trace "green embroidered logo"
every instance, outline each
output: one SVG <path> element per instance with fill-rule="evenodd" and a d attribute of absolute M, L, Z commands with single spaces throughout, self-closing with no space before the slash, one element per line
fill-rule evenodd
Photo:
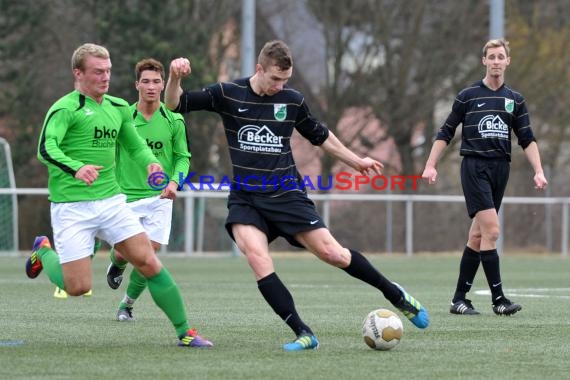
<path fill-rule="evenodd" d="M 505 99 L 505 110 L 508 112 L 512 113 L 514 110 L 514 100 L 506 98 Z"/>
<path fill-rule="evenodd" d="M 276 120 L 281 121 L 285 120 L 287 116 L 287 108 L 286 104 L 274 104 L 274 116 Z"/>

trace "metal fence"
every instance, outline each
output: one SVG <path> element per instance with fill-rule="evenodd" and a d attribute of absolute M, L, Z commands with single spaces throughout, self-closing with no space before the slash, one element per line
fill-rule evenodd
<path fill-rule="evenodd" d="M 392 237 L 393 217 L 392 206 L 398 203 L 405 204 L 404 232 L 405 236 L 404 250 L 406 255 L 410 256 L 414 255 L 414 208 L 421 203 L 464 203 L 463 195 L 407 195 L 385 194 L 342 194 L 330 193 L 328 194 L 310 194 L 311 198 L 320 204 L 323 220 L 331 229 L 331 204 L 336 201 L 351 202 L 376 202 L 385 204 L 385 213 L 382 224 L 385 228 L 385 252 L 393 252 L 393 241 Z M 203 203 L 209 199 L 226 199 L 228 191 L 197 190 L 179 192 L 179 202 L 183 203 L 183 211 L 181 232 L 184 238 L 182 252 L 176 252 L 187 256 L 205 254 L 204 245 L 206 232 L 205 223 L 206 208 Z M 560 256 L 568 257 L 569 224 L 569 213 L 570 197 L 506 197 L 502 200 L 504 205 L 512 204 L 517 205 L 542 205 L 546 210 L 544 214 L 545 231 L 554 231 L 557 224 L 560 229 Z M 17 189 L 0 189 L 0 194 L 48 196 L 48 189 L 32 188 L 21 188 Z M 560 210 L 561 214 L 559 223 L 554 223 L 548 211 L 553 207 Z M 229 249 L 217 253 L 238 254 L 235 245 L 230 245 Z M 499 212 L 502 227 L 505 222 L 503 208 Z M 502 237 L 498 243 L 498 249 L 502 252 Z M 551 246 L 553 242 L 545 242 L 544 246 Z M 552 234 L 547 234 L 546 239 L 551 239 Z M 220 213 L 226 212 L 220 209 Z"/>

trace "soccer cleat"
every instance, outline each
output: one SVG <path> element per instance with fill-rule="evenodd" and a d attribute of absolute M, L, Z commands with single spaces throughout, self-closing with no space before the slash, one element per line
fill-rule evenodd
<path fill-rule="evenodd" d="M 471 315 L 479 315 L 480 313 L 474 309 L 474 308 L 470 300 L 466 299 L 462 300 L 459 300 L 455 302 L 451 302 L 450 311 L 450 313 L 454 314 Z"/>
<path fill-rule="evenodd" d="M 32 253 L 26 262 L 26 273 L 29 278 L 36 278 L 41 272 L 43 268 L 39 257 L 37 253 L 38 250 L 44 247 L 51 248 L 51 245 L 48 238 L 45 236 L 36 236 L 32 249 Z"/>
<path fill-rule="evenodd" d="M 514 314 L 522 309 L 521 305 L 515 303 L 504 297 L 499 298 L 501 299 L 496 300 L 492 307 L 495 314 L 503 316 L 509 316 Z"/>
<path fill-rule="evenodd" d="M 67 299 L 68 297 L 68 295 L 66 291 L 58 287 L 56 287 L 53 296 L 54 298 L 63 299 Z"/>
<path fill-rule="evenodd" d="M 123 274 L 125 270 L 126 266 L 125 268 L 121 268 L 112 263 L 108 266 L 107 271 L 107 276 L 106 274 L 108 286 L 112 288 L 113 289 L 117 289 L 121 285 L 123 278 Z"/>
<path fill-rule="evenodd" d="M 199 336 L 197 331 L 194 327 L 193 329 L 188 329 L 184 336 L 179 337 L 179 341 L 178 346 L 183 347 L 204 348 L 208 348 L 213 347 L 213 343 Z"/>
<path fill-rule="evenodd" d="M 428 327 L 429 323 L 429 319 L 427 311 L 421 304 L 421 303 L 404 290 L 399 284 L 393 282 L 400 290 L 402 294 L 402 298 L 394 306 L 398 308 L 416 327 L 423 329 Z"/>
<path fill-rule="evenodd" d="M 128 307 L 126 308 L 122 308 L 118 310 L 117 315 L 116 317 L 117 321 L 125 322 L 126 321 L 135 321 L 135 319 L 133 313 L 133 309 L 132 307 Z"/>
<path fill-rule="evenodd" d="M 93 293 L 91 288 L 89 291 L 83 294 L 83 297 L 90 297 L 94 294 Z"/>
<path fill-rule="evenodd" d="M 315 335 L 307 334 L 302 334 L 297 337 L 297 339 L 289 343 L 283 345 L 283 350 L 290 352 L 294 351 L 311 350 L 317 349 L 319 347 L 319 343 Z"/>

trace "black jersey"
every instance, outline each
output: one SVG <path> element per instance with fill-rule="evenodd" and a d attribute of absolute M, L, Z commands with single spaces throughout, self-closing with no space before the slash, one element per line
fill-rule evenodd
<path fill-rule="evenodd" d="M 201 92 L 183 92 L 177 111 L 184 113 L 194 110 L 206 110 L 218 113 L 222 118 L 233 168 L 233 189 L 266 193 L 300 189 L 300 177 L 295 164 L 290 145 L 290 141 L 294 128 L 314 145 L 320 145 L 328 138 L 329 130 L 312 116 L 301 93 L 285 86 L 283 90 L 271 96 L 259 96 L 252 89 L 248 78 L 243 78 L 234 81 L 214 84 L 207 87 Z"/>
<path fill-rule="evenodd" d="M 444 124 L 440 129 L 437 135 L 437 140 L 445 140 L 448 144 L 455 134 L 457 126 L 462 122 L 462 141 L 460 151 L 461 156 L 474 156 L 486 158 L 511 159 L 511 130 L 517 136 L 518 144 L 524 149 L 535 139 L 530 124 L 529 116 L 523 96 L 504 84 L 496 91 L 489 89 L 482 80 L 460 91 L 452 105 L 452 110 Z"/>

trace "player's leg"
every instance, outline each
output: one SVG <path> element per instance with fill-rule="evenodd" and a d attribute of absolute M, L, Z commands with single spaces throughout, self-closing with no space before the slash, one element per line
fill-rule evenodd
<path fill-rule="evenodd" d="M 323 261 L 344 270 L 348 274 L 378 289 L 383 293 L 384 297 L 388 300 L 396 307 L 418 328 L 426 328 L 429 324 L 428 314 L 425 308 L 413 297 L 400 286 L 389 280 L 379 271 L 360 253 L 354 250 L 350 250 L 342 247 L 331 234 L 329 230 L 325 228 L 319 228 L 298 233 L 294 237 L 309 250 Z"/>
<path fill-rule="evenodd" d="M 211 347 L 212 343 L 198 336 L 195 329 L 189 329 L 185 307 L 178 287 L 169 272 L 162 264 L 154 252 L 149 239 L 138 219 L 127 206 L 124 194 L 111 198 L 101 209 L 101 214 L 106 216 L 97 234 L 121 252 L 124 258 L 128 261 L 147 279 L 149 290 L 154 301 L 157 305 L 167 316 L 173 325 L 179 338 L 179 345 L 191 347 Z"/>
<path fill-rule="evenodd" d="M 108 285 L 113 289 L 117 289 L 121 285 L 123 278 L 123 274 L 126 268 L 128 263 L 115 248 L 111 248 L 110 253 L 110 259 L 111 263 L 108 265 L 106 276 Z"/>
<path fill-rule="evenodd" d="M 164 267 L 154 252 L 146 234 L 143 232 L 132 236 L 115 244 L 115 246 L 130 263 L 146 278 L 150 294 L 157 305 L 167 316 L 173 325 L 180 340 L 179 345 L 194 347 L 211 347 L 212 343 L 202 338 L 197 334 L 195 329 L 189 329 L 186 311 L 179 289 L 168 270 Z"/>
<path fill-rule="evenodd" d="M 133 321 L 135 320 L 133 312 L 133 308 L 136 301 L 144 291 L 147 286 L 146 278 L 135 269 L 133 269 L 130 274 L 129 281 L 125 295 L 119 305 L 119 308 L 117 312 L 117 321 Z M 160 250 L 160 244 L 159 244 L 151 240 L 151 244 L 155 253 Z"/>
<path fill-rule="evenodd" d="M 276 274 L 268 249 L 268 239 L 265 233 L 253 225 L 237 224 L 232 224 L 231 227 L 233 237 L 239 249 L 245 255 L 257 282 L 259 290 L 265 300 L 273 310 L 291 329 L 296 334 L 296 340 L 283 346 L 286 351 L 297 351 L 307 349 L 317 349 L 319 342 L 310 327 L 302 321 L 296 309 L 292 295 Z M 233 208 L 232 212 L 237 211 Z"/>
<path fill-rule="evenodd" d="M 473 306 L 470 300 L 466 298 L 467 293 L 470 291 L 481 260 L 479 254 L 481 238 L 481 231 L 477 220 L 473 219 L 469 232 L 468 241 L 464 249 L 459 268 L 459 273 L 455 292 L 451 302 L 450 311 L 453 314 L 478 315 L 479 313 Z"/>
<path fill-rule="evenodd" d="M 172 217 L 173 201 L 169 199 L 163 199 L 158 196 L 146 198 L 128 203 L 129 207 L 138 218 L 150 239 L 154 252 L 158 253 L 162 245 L 167 245 L 169 241 Z M 133 307 L 136 300 L 142 293 L 146 287 L 146 279 L 138 271 L 134 270 L 131 273 L 125 296 L 120 304 L 117 314 L 117 320 L 122 321 L 129 321 L 134 320 L 133 313 Z M 116 251 L 116 259 L 120 262 L 126 263 L 118 251 Z M 109 272 L 115 272 L 112 268 L 116 265 L 112 263 L 109 268 L 107 279 L 110 286 L 109 277 Z"/>
<path fill-rule="evenodd" d="M 63 274 L 57 253 L 52 248 L 47 236 L 37 236 L 32 247 L 32 253 L 26 262 L 26 273 L 29 278 L 36 278 L 45 268 L 45 273 L 52 283 L 60 288 L 64 288 Z"/>
<path fill-rule="evenodd" d="M 470 216 L 474 217 L 480 228 L 481 232 L 480 255 L 482 264 L 492 296 L 493 311 L 499 315 L 511 315 L 521 310 L 521 306 L 510 301 L 503 293 L 498 251 L 495 246 L 500 234 L 500 227 L 498 214 L 502 201 L 509 177 L 510 165 L 506 160 L 478 160 L 475 173 L 472 177 L 477 181 L 474 186 L 478 190 L 476 194 L 471 194 L 472 201 L 470 207 Z"/>
<path fill-rule="evenodd" d="M 500 227 L 497 213 L 495 209 L 491 209 L 478 212 L 475 217 L 481 228 L 481 260 L 491 294 L 493 311 L 498 315 L 512 315 L 521 310 L 523 307 L 513 302 L 504 296 L 500 268 L 500 262 L 496 246 L 496 242 L 499 236 Z"/>
<path fill-rule="evenodd" d="M 68 295 L 66 291 L 60 287 L 56 286 L 53 296 L 54 298 L 63 299 L 67 299 Z M 93 259 L 98 251 L 102 247 L 102 243 L 99 239 L 95 239 L 94 247 L 92 255 L 91 254 L 91 259 Z M 89 291 L 83 294 L 84 297 L 90 297 L 93 293 L 91 288 Z"/>
<path fill-rule="evenodd" d="M 90 207 L 89 202 L 74 202 L 70 203 L 51 203 L 51 220 L 54 236 L 55 250 L 52 249 L 47 237 L 37 237 L 33 247 L 33 252 L 26 264 L 26 272 L 30 278 L 36 277 L 43 268 L 52 283 L 65 290 L 71 295 L 81 295 L 89 291 L 91 287 L 91 266 L 90 257 L 93 251 L 95 236 L 95 227 L 90 216 Z"/>
<path fill-rule="evenodd" d="M 135 319 L 133 311 L 134 304 L 137 299 L 147 286 L 147 281 L 145 277 L 140 274 L 136 269 L 133 269 L 130 274 L 129 281 L 126 292 L 124 296 L 119 305 L 116 317 L 117 321 L 134 321 Z"/>

